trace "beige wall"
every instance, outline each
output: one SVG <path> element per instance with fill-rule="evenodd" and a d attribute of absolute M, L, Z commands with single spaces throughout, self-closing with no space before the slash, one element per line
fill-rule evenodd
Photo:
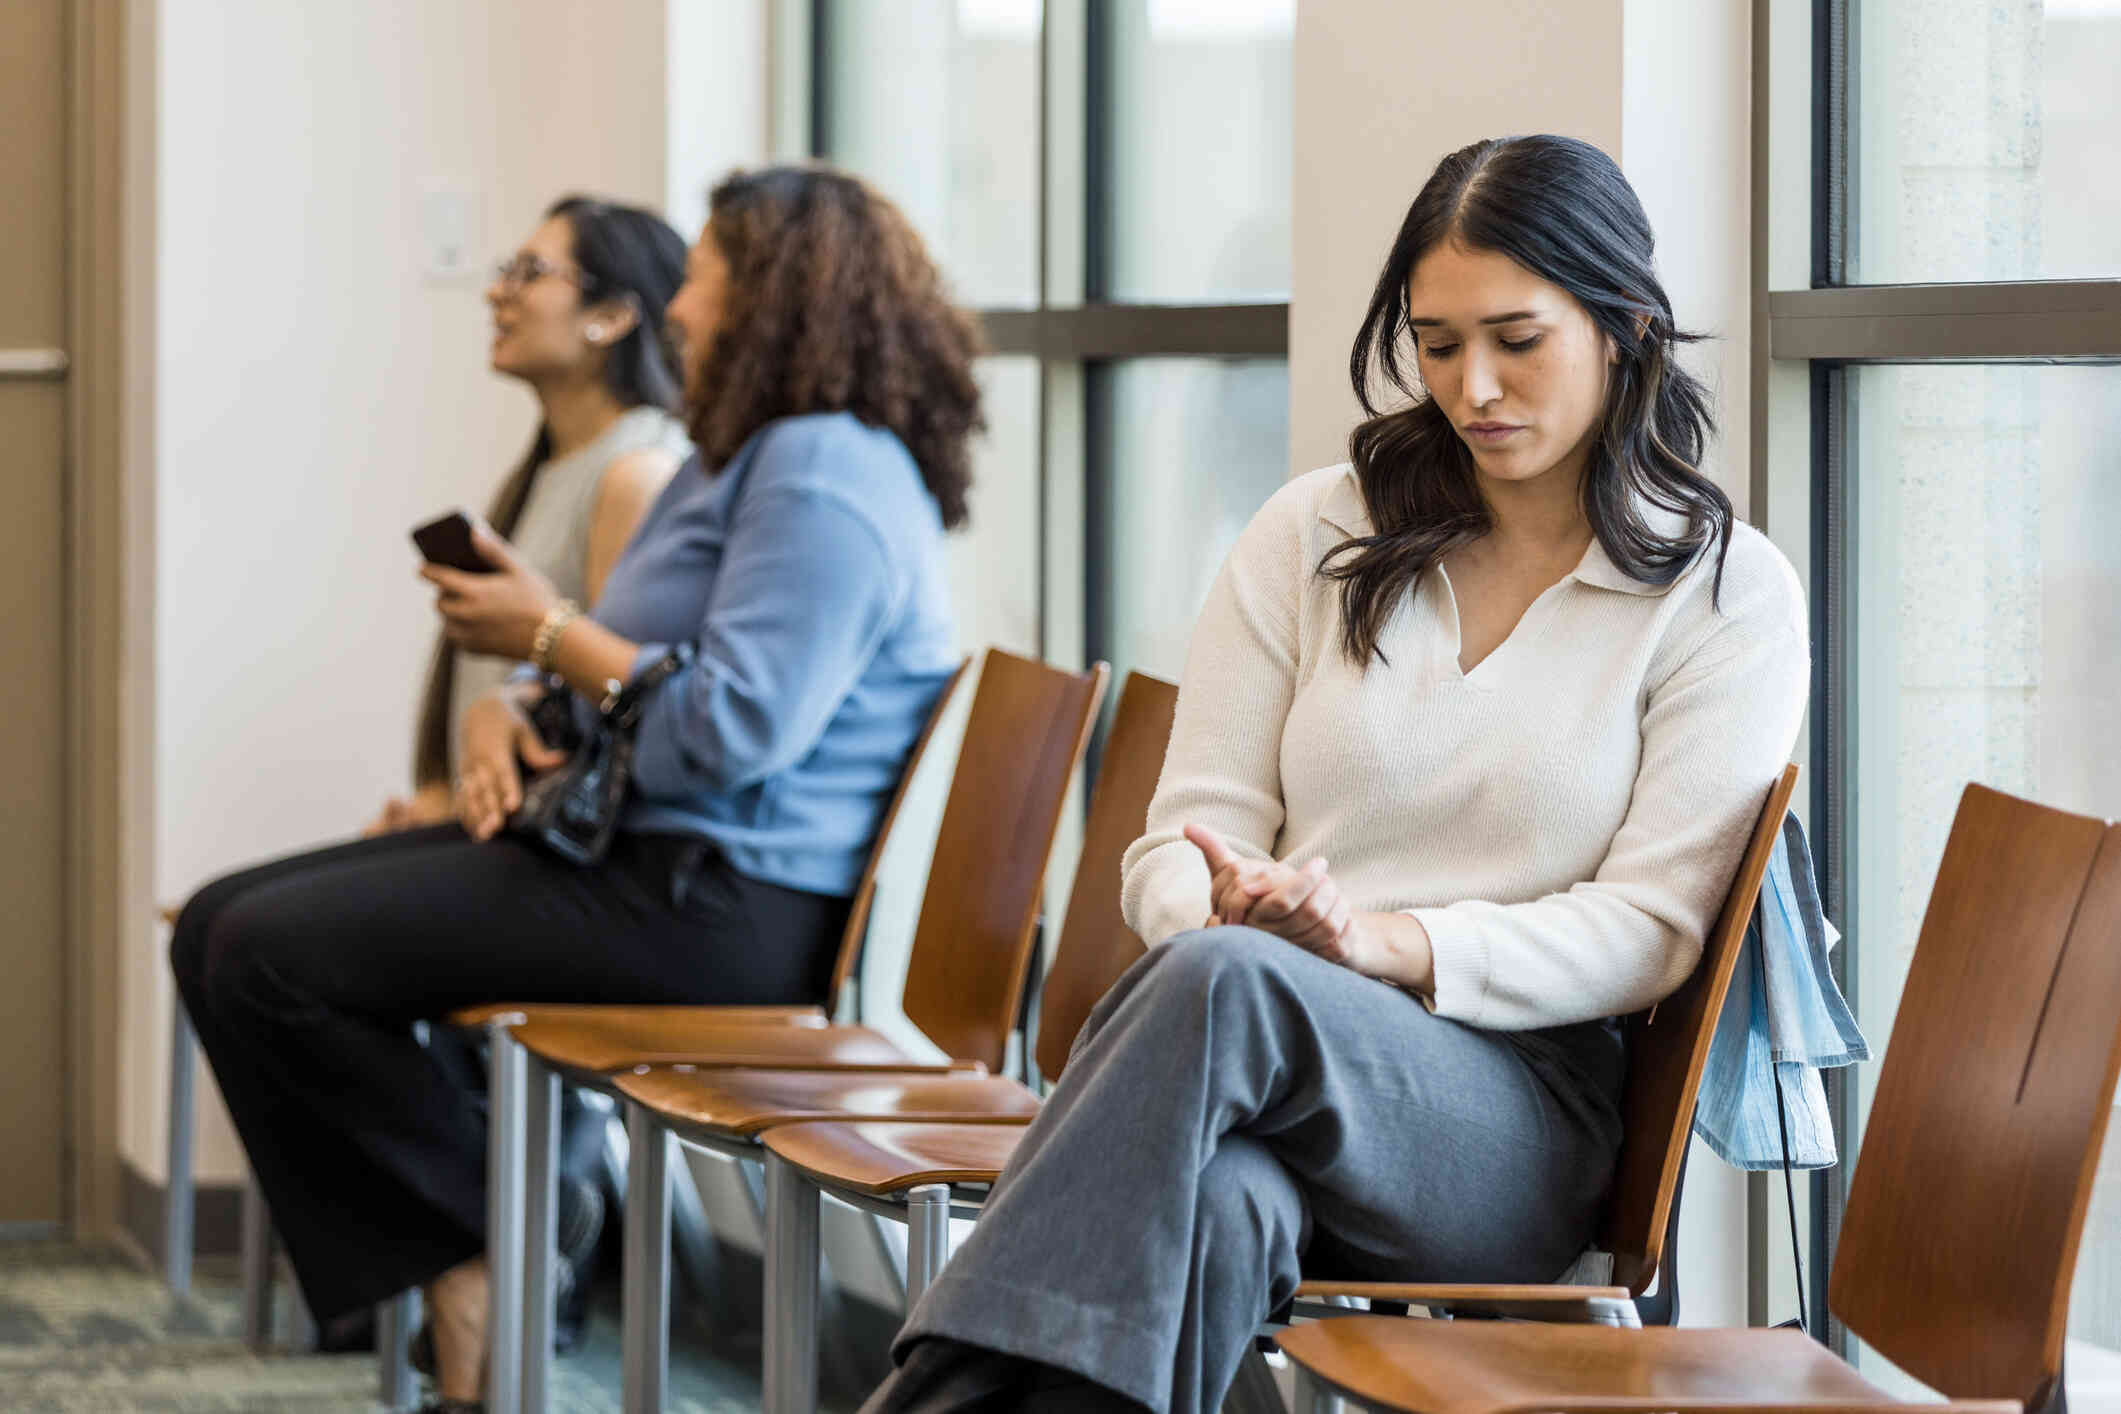
<path fill-rule="evenodd" d="M 1622 0 L 1577 0 L 1562 6 L 1539 0 L 1492 0 L 1474 7 L 1434 0 L 1314 0 L 1299 6 L 1294 53 L 1294 158 L 1290 337 L 1291 470 L 1298 472 L 1345 460 L 1346 439 L 1358 410 L 1346 374 L 1349 349 L 1383 260 L 1410 200 L 1440 157 L 1471 141 L 1500 134 L 1548 131 L 1574 135 L 1618 151 L 1622 133 Z"/>
<path fill-rule="evenodd" d="M 582 189 L 661 207 L 672 192 L 696 195 L 713 171 L 763 154 L 763 93 L 744 84 L 761 66 L 761 7 L 731 2 L 729 43 L 708 45 L 661 0 L 590 6 L 570 0 L 456 0 L 422 5 L 289 5 L 276 0 L 160 0 L 159 29 L 152 453 L 158 489 L 155 889 L 171 901 L 231 867 L 348 834 L 405 782 L 414 704 L 433 623 L 405 531 L 453 503 L 481 504 L 533 432 L 529 395 L 485 370 L 484 272 L 562 191 Z M 159 939 L 142 938 L 123 976 L 122 1154 L 143 1173 L 162 1176 L 169 985 Z M 438 278 L 427 273 L 421 204 L 436 187 L 470 195 L 472 273 Z M 215 1102 L 202 1103 L 201 1179 L 231 1178 L 242 1164 Z M 675 145 L 692 171 L 676 172 L 665 158 Z"/>
<path fill-rule="evenodd" d="M 1346 437 L 1358 410 L 1346 374 L 1349 347 L 1389 244 L 1416 190 L 1442 155 L 1480 137 L 1547 130 L 1584 138 L 1616 154 L 1643 200 L 1659 238 L 1659 265 L 1681 324 L 1719 336 L 1689 358 L 1718 391 L 1722 436 L 1708 469 L 1745 512 L 1748 325 L 1749 10 L 1742 0 L 1495 0 L 1473 7 L 1433 0 L 1311 0 L 1299 7 L 1294 61 L 1295 131 L 1290 359 L 1292 473 L 1344 460 Z M 1689 1168 L 1680 1253 L 1687 1324 L 1743 1324 L 1746 1317 L 1744 1183 L 1704 1153 Z"/>

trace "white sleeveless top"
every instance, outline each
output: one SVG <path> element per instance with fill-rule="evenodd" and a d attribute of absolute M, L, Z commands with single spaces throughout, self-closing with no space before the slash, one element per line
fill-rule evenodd
<path fill-rule="evenodd" d="M 645 449 L 670 452 L 672 472 L 692 451 L 684 426 L 674 415 L 649 405 L 627 410 L 591 442 L 542 464 L 510 539 L 516 551 L 552 581 L 560 595 L 588 607 L 585 584 L 591 527 L 605 471 L 619 458 Z M 507 659 L 458 653 L 454 665 L 450 739 L 452 762 L 463 713 L 471 702 L 500 685 L 518 664 Z"/>

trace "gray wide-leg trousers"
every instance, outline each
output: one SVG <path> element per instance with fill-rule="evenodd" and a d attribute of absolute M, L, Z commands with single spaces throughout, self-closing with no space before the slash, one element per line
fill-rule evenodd
<path fill-rule="evenodd" d="M 1600 1021 L 1535 1033 L 1493 1033 L 1432 1016 L 1414 996 L 1321 960 L 1269 934 L 1240 926 L 1185 934 L 1152 951 L 1115 986 L 1087 1022 L 1066 1075 L 1029 1130 L 973 1233 L 910 1315 L 893 1351 L 900 1361 L 922 1337 L 940 1336 L 1071 1370 L 1163 1414 L 1215 1411 L 1258 1324 L 1293 1294 L 1302 1269 L 1325 1278 L 1539 1283 L 1559 1276 L 1592 1238 L 1618 1149 L 1622 1046 L 1618 1025 Z"/>

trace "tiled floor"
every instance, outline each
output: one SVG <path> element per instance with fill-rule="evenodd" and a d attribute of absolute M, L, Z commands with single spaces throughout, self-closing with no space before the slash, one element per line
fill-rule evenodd
<path fill-rule="evenodd" d="M 173 1299 L 159 1281 L 108 1251 L 55 1243 L 0 1243 L 0 1409 L 14 1414 L 362 1414 L 374 1410 L 375 1365 L 369 1355 L 253 1355 L 241 1344 L 234 1281 L 202 1275 L 187 1299 Z M 733 1414 L 758 1408 L 756 1371 L 717 1357 L 681 1330 L 673 1350 L 671 1410 L 676 1414 Z M 616 1316 L 608 1301 L 600 1302 L 580 1348 L 555 1366 L 555 1410 L 596 1414 L 618 1409 Z"/>

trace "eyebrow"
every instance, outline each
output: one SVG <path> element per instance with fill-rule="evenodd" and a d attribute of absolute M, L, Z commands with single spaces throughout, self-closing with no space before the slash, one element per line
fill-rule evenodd
<path fill-rule="evenodd" d="M 1528 310 L 1520 310 L 1481 318 L 1478 323 L 1485 326 L 1498 325 L 1517 321 L 1538 318 L 1537 312 Z M 1445 325 L 1447 321 L 1431 318 L 1408 318 L 1407 324 L 1416 327 L 1439 327 Z"/>

